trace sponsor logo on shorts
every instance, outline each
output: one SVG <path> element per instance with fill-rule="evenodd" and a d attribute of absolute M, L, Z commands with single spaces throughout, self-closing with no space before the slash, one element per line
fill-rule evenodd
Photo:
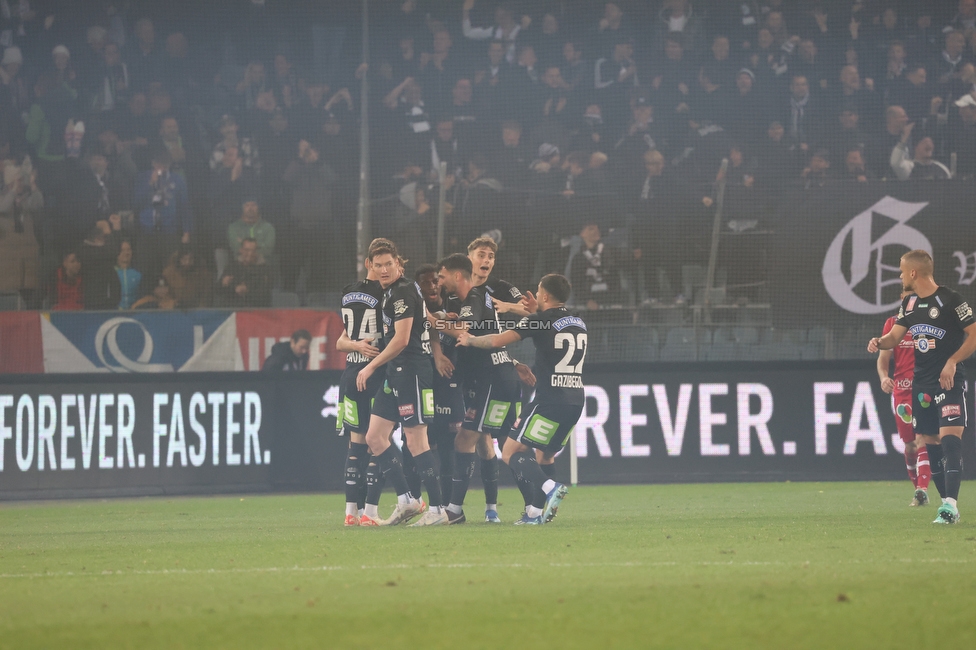
<path fill-rule="evenodd" d="M 917 397 L 920 404 L 923 408 L 928 408 L 930 405 L 932 400 L 931 396 L 925 393 L 919 393 Z"/>
<path fill-rule="evenodd" d="M 913 421 L 911 406 L 908 404 L 899 404 L 896 408 L 896 413 L 900 419 L 904 422 L 908 423 L 912 423 Z"/>
<path fill-rule="evenodd" d="M 953 416 L 961 416 L 961 409 L 960 405 L 944 405 L 941 410 L 941 417 L 946 418 Z"/>
<path fill-rule="evenodd" d="M 465 418 L 470 421 L 473 421 L 475 418 L 477 413 L 476 409 L 472 408 L 467 408 L 465 411 Z"/>
<path fill-rule="evenodd" d="M 912 386 L 913 380 L 909 378 L 903 378 L 895 381 L 895 388 L 901 390 L 910 390 Z"/>
<path fill-rule="evenodd" d="M 414 406 L 411 404 L 405 404 L 403 405 L 399 405 L 399 414 L 401 418 L 408 418 L 414 416 L 415 412 Z"/>

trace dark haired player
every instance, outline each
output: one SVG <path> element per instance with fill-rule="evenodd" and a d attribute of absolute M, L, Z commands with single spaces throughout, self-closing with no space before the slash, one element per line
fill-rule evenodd
<path fill-rule="evenodd" d="M 588 343 L 585 323 L 579 318 L 571 315 L 564 306 L 571 292 L 571 285 L 563 275 L 551 274 L 541 278 L 536 299 L 529 291 L 523 304 L 531 314 L 522 320 L 515 329 L 492 335 L 476 337 L 462 331 L 456 344 L 487 350 L 496 349 L 526 338 L 532 338 L 537 350 L 534 372 L 537 378 L 535 398 L 518 420 L 503 448 L 503 460 L 512 470 L 516 478 L 532 484 L 535 498 L 517 524 L 537 525 L 551 521 L 559 505 L 568 492 L 567 487 L 547 477 L 538 464 L 534 450 L 541 450 L 545 461 L 551 461 L 566 443 L 582 412 L 584 401 L 582 371 Z"/>
<path fill-rule="evenodd" d="M 372 267 L 383 290 L 382 310 L 384 349 L 361 369 L 357 377 L 357 389 L 365 391 L 372 375 L 386 363 L 386 383 L 376 393 L 366 437 L 367 444 L 386 480 L 393 485 L 397 494 L 397 507 L 383 525 L 397 525 L 423 512 L 422 502 L 412 496 L 403 472 L 402 461 L 390 439 L 397 422 L 401 424 L 406 444 L 412 455 L 419 475 L 428 493 L 429 508 L 413 526 L 422 526 L 448 524 L 448 519 L 442 505 L 439 481 L 427 440 L 427 426 L 434 413 L 431 355 L 426 307 L 417 284 L 402 277 L 402 267 L 395 247 L 385 246 L 372 249 L 370 255 Z"/>
<path fill-rule="evenodd" d="M 892 409 L 899 435 L 905 445 L 904 456 L 909 477 L 915 489 L 914 497 L 909 505 L 913 507 L 929 505 L 927 490 L 931 477 L 926 445 L 917 443 L 912 421 L 912 385 L 914 373 L 914 341 L 912 335 L 907 332 L 894 350 L 881 350 L 878 357 L 877 366 L 882 390 L 892 395 Z M 883 335 L 888 333 L 894 325 L 897 317 L 892 315 L 884 324 Z M 893 376 L 888 375 L 892 359 L 895 367 Z M 902 300 L 908 296 L 909 292 L 902 291 Z"/>
<path fill-rule="evenodd" d="M 434 364 L 433 383 L 435 416 L 428 429 L 429 444 L 440 460 L 439 471 L 443 496 L 451 494 L 454 469 L 454 440 L 464 416 L 463 396 L 459 380 L 453 376 L 456 362 L 455 339 L 439 331 L 431 340 Z M 440 318 L 446 317 L 446 299 L 439 286 L 437 278 L 438 266 L 426 264 L 416 270 L 415 278 L 423 296 L 429 313 Z"/>
<path fill-rule="evenodd" d="M 870 339 L 867 348 L 869 352 L 894 348 L 907 332 L 911 333 L 915 346 L 915 361 L 912 410 L 915 433 L 925 442 L 930 460 L 932 478 L 943 500 L 934 523 L 953 524 L 959 520 L 957 502 L 961 481 L 962 459 L 962 436 L 968 417 L 965 401 L 966 385 L 964 370 L 960 364 L 976 351 L 976 320 L 971 307 L 955 291 L 935 283 L 933 259 L 925 250 L 914 250 L 902 256 L 900 265 L 903 288 L 913 294 L 905 298 L 894 326 L 883 337 Z"/>
<path fill-rule="evenodd" d="M 490 352 L 475 350 L 458 351 L 457 367 L 464 393 L 465 416 L 461 428 L 455 439 L 455 468 L 452 495 L 447 509 L 451 523 L 464 523 L 465 517 L 462 508 L 469 484 L 474 472 L 478 442 L 487 434 L 492 437 L 502 437 L 511 427 L 517 415 L 516 410 L 520 395 L 518 375 L 506 349 Z M 490 294 L 483 287 L 475 287 L 472 280 L 472 262 L 466 255 L 455 253 L 441 261 L 438 276 L 439 285 L 450 295 L 449 311 L 458 314 L 454 327 L 440 327 L 439 331 L 455 337 L 465 330 L 478 337 L 501 331 Z M 485 520 L 495 522 L 498 511 L 489 511 Z"/>
<path fill-rule="evenodd" d="M 343 288 L 341 314 L 345 328 L 336 343 L 337 350 L 346 353 L 346 367 L 340 380 L 339 411 L 337 422 L 338 434 L 349 433 L 349 447 L 344 475 L 346 490 L 346 507 L 345 526 L 369 525 L 378 524 L 377 503 L 364 503 L 366 519 L 362 521 L 358 505 L 363 502 L 368 472 L 372 483 L 378 479 L 375 462 L 368 471 L 369 454 L 365 439 L 370 417 L 372 398 L 383 384 L 384 373 L 375 373 L 365 391 L 359 391 L 355 385 L 359 371 L 380 352 L 383 290 L 367 257 L 364 263 L 367 273 L 365 280 L 353 283 Z M 371 242 L 369 249 L 394 246 L 390 240 L 378 238 Z"/>

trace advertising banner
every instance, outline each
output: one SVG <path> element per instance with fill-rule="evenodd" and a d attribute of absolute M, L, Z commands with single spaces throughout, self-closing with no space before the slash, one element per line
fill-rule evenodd
<path fill-rule="evenodd" d="M 309 359 L 309 370 L 334 369 L 342 370 L 345 366 L 345 354 L 335 351 L 335 342 L 343 332 L 343 325 L 340 317 L 335 313 L 310 310 L 265 310 L 237 313 L 237 335 L 243 366 L 237 369 L 253 371 L 260 369 L 275 343 L 289 339 L 292 333 L 299 329 L 307 329 L 312 336 Z"/>
<path fill-rule="evenodd" d="M 343 329 L 341 318 L 334 312 L 311 310 L 275 310 L 232 312 L 217 310 L 192 311 L 74 312 L 0 312 L 0 373 L 31 374 L 203 372 L 259 371 L 275 343 L 287 340 L 296 329 L 307 329 L 312 336 L 309 363 L 310 370 L 343 369 L 346 356 L 335 351 L 335 343 Z"/>
<path fill-rule="evenodd" d="M 873 361 L 842 362 L 801 362 L 678 364 L 593 370 L 586 373 L 586 409 L 575 431 L 581 483 L 616 483 L 792 480 L 815 481 L 852 480 L 906 480 L 904 446 L 896 431 L 890 396 L 881 391 Z M 971 421 L 964 436 L 966 463 L 976 462 Z M 966 393 L 972 414 L 973 387 L 971 382 Z"/>
<path fill-rule="evenodd" d="M 899 258 L 911 249 L 924 249 L 934 257 L 936 281 L 957 291 L 970 301 L 976 296 L 973 285 L 976 275 L 976 229 L 972 224 L 972 207 L 976 202 L 976 187 L 971 183 L 943 183 L 927 181 L 834 184 L 795 193 L 783 199 L 781 212 L 773 221 L 775 232 L 770 258 L 773 315 L 779 326 L 858 324 L 879 329 L 885 318 L 897 311 L 901 287 Z"/>
<path fill-rule="evenodd" d="M 53 380 L 42 376 L 0 383 L 0 498 L 11 499 L 266 491 L 274 489 L 336 489 L 344 462 L 346 441 L 334 434 L 339 372 L 278 374 L 250 373 L 63 376 Z M 327 485 L 323 476 L 335 477 Z"/>
<path fill-rule="evenodd" d="M 288 373 L 224 373 L 45 376 L 0 379 L 0 499 L 10 499 L 285 490 L 342 491 L 347 439 L 336 435 L 339 371 Z M 888 480 L 907 482 L 902 440 L 897 435 L 889 397 L 881 391 L 871 362 L 775 362 L 596 367 L 586 373 L 586 408 L 575 430 L 581 484 L 674 482 Z M 963 438 L 966 465 L 976 466 L 971 421 Z M 568 453 L 557 458 L 557 479 L 568 482 Z M 972 414 L 973 384 L 965 392 Z"/>

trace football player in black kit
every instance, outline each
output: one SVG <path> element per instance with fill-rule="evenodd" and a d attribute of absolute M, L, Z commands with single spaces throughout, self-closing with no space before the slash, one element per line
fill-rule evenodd
<path fill-rule="evenodd" d="M 518 375 L 507 350 L 501 349 L 491 353 L 474 350 L 459 351 L 456 374 L 460 377 L 464 393 L 465 419 L 455 439 L 455 468 L 452 494 L 448 508 L 448 516 L 452 524 L 466 521 L 462 508 L 469 484 L 474 472 L 477 444 L 485 435 L 504 436 L 515 420 L 520 391 Z M 457 320 L 452 322 L 438 321 L 438 331 L 454 337 L 466 330 L 478 336 L 502 331 L 496 316 L 491 296 L 483 287 L 474 287 L 472 280 L 472 262 L 466 255 L 456 253 L 442 260 L 438 273 L 439 285 L 449 294 L 448 313 L 457 313 Z M 486 515 L 486 521 L 497 520 L 497 510 Z"/>
<path fill-rule="evenodd" d="M 356 386 L 356 379 L 360 370 L 380 352 L 382 315 L 381 306 L 383 291 L 367 258 L 365 265 L 367 272 L 366 279 L 349 285 L 343 289 L 341 313 L 345 330 L 336 343 L 337 351 L 346 352 L 346 366 L 340 381 L 338 429 L 349 434 L 349 448 L 345 467 L 346 503 L 345 526 L 358 526 L 361 522 L 359 504 L 364 495 L 369 454 L 365 439 L 370 417 L 372 398 L 383 384 L 384 373 L 375 373 L 364 391 L 359 391 Z M 366 504 L 366 525 L 379 522 L 375 504 Z M 371 243 L 370 249 L 391 244 L 388 240 L 378 238 Z M 374 463 L 372 479 L 376 481 Z"/>
<path fill-rule="evenodd" d="M 912 412 L 915 433 L 925 442 L 929 457 L 932 477 L 943 502 L 933 523 L 954 524 L 959 520 L 957 502 L 961 481 L 962 459 L 962 435 L 967 423 L 968 415 L 965 401 L 966 385 L 964 369 L 960 364 L 976 352 L 976 323 L 971 306 L 956 292 L 935 282 L 933 258 L 925 250 L 914 250 L 902 256 L 900 265 L 903 288 L 913 293 L 904 299 L 895 323 L 887 335 L 869 340 L 868 352 L 894 348 L 908 331 L 912 334 L 915 344 L 915 368 Z"/>
<path fill-rule="evenodd" d="M 491 275 L 495 265 L 498 245 L 491 237 L 483 236 L 472 241 L 467 247 L 468 256 L 472 263 L 472 284 L 476 287 L 483 287 L 492 298 L 496 314 L 513 314 L 515 321 L 506 321 L 500 318 L 501 329 L 513 328 L 517 319 L 527 315 L 521 304 L 523 295 L 517 287 L 505 281 Z M 477 453 L 481 460 L 481 475 L 485 493 L 486 505 L 486 522 L 501 523 L 497 513 L 498 477 L 498 468 L 499 460 L 496 455 L 491 434 L 483 434 L 479 440 L 477 446 Z M 527 365 L 515 362 L 516 370 L 522 382 L 530 387 L 534 386 L 535 378 Z M 521 401 L 516 405 L 516 414 L 520 413 Z M 520 483 L 519 488 L 526 494 L 525 485 Z M 544 471 L 551 471 L 552 466 L 546 464 Z"/>
<path fill-rule="evenodd" d="M 459 333 L 457 346 L 494 350 L 526 338 L 532 338 L 537 350 L 534 372 L 537 378 L 535 397 L 516 422 L 502 450 L 503 460 L 512 470 L 517 479 L 530 483 L 534 489 L 534 498 L 517 524 L 535 525 L 549 522 L 568 491 L 567 487 L 547 477 L 537 462 L 535 450 L 540 450 L 547 461 L 551 461 L 567 442 L 582 412 L 584 401 L 582 371 L 588 343 L 585 323 L 578 317 L 571 315 L 564 306 L 571 292 L 570 282 L 562 275 L 550 274 L 541 279 L 536 298 L 528 291 L 523 303 L 530 315 L 522 320 L 515 329 L 484 336 L 473 336 L 468 332 Z"/>
<path fill-rule="evenodd" d="M 459 380 L 453 377 L 456 359 L 456 352 L 453 338 L 439 332 L 431 338 L 434 366 L 433 382 L 435 413 L 434 419 L 428 429 L 428 439 L 432 450 L 436 449 L 440 464 L 439 472 L 441 481 L 442 495 L 450 495 L 452 488 L 454 461 L 454 439 L 460 427 L 464 413 L 463 397 Z M 430 313 L 441 318 L 445 317 L 446 298 L 438 285 L 437 276 L 438 266 L 426 263 L 417 270 L 415 277 Z"/>
<path fill-rule="evenodd" d="M 394 246 L 378 246 L 369 252 L 372 268 L 383 289 L 382 312 L 384 349 L 359 371 L 356 384 L 359 391 L 365 391 L 372 375 L 386 365 L 386 380 L 375 396 L 366 437 L 366 443 L 386 481 L 394 486 L 397 496 L 397 505 L 390 517 L 381 523 L 394 526 L 423 512 L 423 517 L 412 526 L 445 525 L 449 521 L 442 505 L 440 485 L 427 437 L 427 426 L 434 414 L 431 354 L 426 306 L 416 283 L 403 278 L 398 254 Z M 390 438 L 398 421 L 402 426 L 405 442 L 413 457 L 419 475 L 428 493 L 429 508 L 424 513 L 422 502 L 411 495 L 402 467 L 402 461 Z"/>

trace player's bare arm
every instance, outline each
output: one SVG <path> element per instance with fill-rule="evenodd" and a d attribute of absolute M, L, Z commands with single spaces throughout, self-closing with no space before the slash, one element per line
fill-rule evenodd
<path fill-rule="evenodd" d="M 494 297 L 493 300 L 494 308 L 497 314 L 510 313 L 520 317 L 528 316 L 530 312 L 521 303 L 510 303 L 502 301 Z"/>
<path fill-rule="evenodd" d="M 890 362 L 893 355 L 893 350 L 880 350 L 877 362 L 877 369 L 882 390 L 887 394 L 891 394 L 894 389 L 894 381 L 889 375 Z"/>
<path fill-rule="evenodd" d="M 953 388 L 957 364 L 966 360 L 976 351 L 976 322 L 965 328 L 966 337 L 959 349 L 947 361 L 940 375 L 940 383 L 941 387 L 947 390 Z"/>
<path fill-rule="evenodd" d="M 908 329 L 901 325 L 895 324 L 889 332 L 881 337 L 875 337 L 870 340 L 867 347 L 867 351 L 873 354 L 881 350 L 892 350 L 904 336 Z"/>
<path fill-rule="evenodd" d="M 357 341 L 350 339 L 345 331 L 343 331 L 336 343 L 336 349 L 341 352 L 357 352 L 368 358 L 372 358 L 376 356 L 380 353 L 379 349 L 373 345 L 368 341 L 363 340 Z"/>
<path fill-rule="evenodd" d="M 372 359 L 357 375 L 357 388 L 361 391 L 366 390 L 367 381 L 377 369 L 398 356 L 408 346 L 413 320 L 413 316 L 394 322 L 395 334 L 384 350 Z"/>
<path fill-rule="evenodd" d="M 437 372 L 444 378 L 450 378 L 453 374 L 455 368 L 453 363 L 444 354 L 440 344 L 439 336 L 432 336 L 430 339 L 432 354 Z"/>
<path fill-rule="evenodd" d="M 466 331 L 459 334 L 457 344 L 461 346 L 467 346 L 485 350 L 489 349 L 498 348 L 513 344 L 521 340 L 521 336 L 513 330 L 509 330 L 504 332 L 482 336 L 473 336 Z"/>

